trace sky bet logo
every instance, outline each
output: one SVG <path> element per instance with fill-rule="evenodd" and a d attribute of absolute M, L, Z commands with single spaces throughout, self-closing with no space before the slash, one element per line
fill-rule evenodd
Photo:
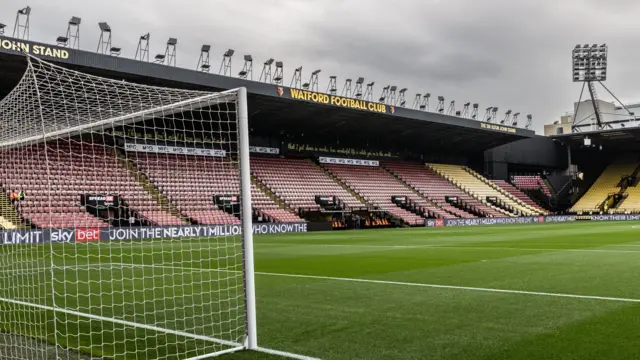
<path fill-rule="evenodd" d="M 82 243 L 100 241 L 100 232 L 99 228 L 76 228 L 75 233 L 76 243 Z"/>

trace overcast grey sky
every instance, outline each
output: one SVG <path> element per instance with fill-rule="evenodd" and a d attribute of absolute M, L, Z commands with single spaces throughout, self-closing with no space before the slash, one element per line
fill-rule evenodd
<path fill-rule="evenodd" d="M 240 70 L 242 54 L 252 54 L 255 62 L 254 79 L 259 77 L 261 63 L 270 57 L 284 61 L 287 86 L 295 67 L 303 65 L 303 79 L 307 79 L 313 69 L 322 69 L 320 89 L 325 91 L 329 75 L 338 75 L 339 90 L 345 78 L 363 76 L 367 82 L 375 81 L 375 97 L 387 83 L 409 88 L 410 104 L 416 92 L 445 96 L 448 101 L 455 100 L 459 108 L 465 101 L 479 102 L 481 109 L 498 105 L 501 114 L 507 109 L 534 115 L 534 128 L 540 133 L 543 126 L 570 110 L 580 91 L 580 86 L 571 82 L 570 53 L 576 43 L 609 43 L 609 71 L 607 85 L 625 102 L 640 101 L 640 87 L 636 86 L 640 73 L 640 51 L 635 42 L 640 31 L 640 0 L 400 0 L 392 1 L 370 0 L 179 0 L 54 0 L 0 0 L 0 22 L 7 24 L 11 35 L 16 9 L 29 5 L 33 8 L 31 18 L 31 40 L 52 43 L 66 31 L 66 23 L 72 15 L 82 17 L 81 48 L 94 51 L 97 45 L 99 20 L 108 22 L 113 30 L 113 45 L 123 48 L 123 56 L 134 57 L 138 35 L 151 32 L 151 56 L 162 51 L 169 36 L 178 38 L 178 66 L 195 69 L 201 44 L 212 44 L 212 66 L 217 72 L 222 53 L 228 48 L 236 49 L 235 73 Z M 600 92 L 602 100 L 610 100 L 609 96 Z"/>

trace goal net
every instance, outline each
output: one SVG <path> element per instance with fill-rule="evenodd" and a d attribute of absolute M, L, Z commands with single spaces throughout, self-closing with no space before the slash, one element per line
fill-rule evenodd
<path fill-rule="evenodd" d="M 11 93 L 0 101 L 0 238 L 0 359 L 203 359 L 238 350 L 256 348 L 248 137 L 245 88 L 218 93 L 148 86 L 89 75 L 26 56 L 26 73 Z"/>

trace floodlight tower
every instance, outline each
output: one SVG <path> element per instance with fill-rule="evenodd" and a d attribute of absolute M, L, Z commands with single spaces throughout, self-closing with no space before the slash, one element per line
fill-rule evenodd
<path fill-rule="evenodd" d="M 99 22 L 98 24 L 101 32 L 98 43 L 97 50 L 98 53 L 106 54 L 108 53 L 112 55 L 116 56 L 120 54 L 121 49 L 116 47 L 112 47 L 111 44 L 112 34 L 110 26 L 105 22 Z"/>
<path fill-rule="evenodd" d="M 283 66 L 283 62 L 281 61 L 276 61 L 276 69 L 274 74 L 273 75 L 273 83 L 276 84 L 281 85 L 283 81 L 284 77 Z"/>
<path fill-rule="evenodd" d="M 412 107 L 414 109 L 419 109 L 421 101 L 421 98 L 422 94 L 420 93 L 416 93 Z"/>
<path fill-rule="evenodd" d="M 289 87 L 301 89 L 302 85 L 302 65 L 294 70 L 294 73 Z"/>
<path fill-rule="evenodd" d="M 357 99 L 362 99 L 363 95 L 363 87 L 364 79 L 363 77 L 359 77 L 356 81 L 356 84 L 354 90 L 354 97 Z"/>
<path fill-rule="evenodd" d="M 336 95 L 337 91 L 337 77 L 332 75 L 331 77 L 330 75 L 330 80 L 328 85 L 326 93 L 333 95 Z"/>
<path fill-rule="evenodd" d="M 242 79 L 247 79 L 252 80 L 253 72 L 253 59 L 251 55 L 245 55 L 244 58 L 244 64 L 242 69 L 238 74 L 239 78 Z"/>
<path fill-rule="evenodd" d="M 463 104 L 463 109 L 460 114 L 461 117 L 467 118 L 469 114 L 469 110 L 470 102 L 466 102 L 468 103 Z"/>
<path fill-rule="evenodd" d="M 80 28 L 81 18 L 73 16 L 68 23 L 66 34 L 65 36 L 59 36 L 56 40 L 57 44 L 64 47 L 68 46 L 70 41 L 73 40 L 71 44 L 71 48 L 79 49 L 79 34 Z"/>
<path fill-rule="evenodd" d="M 445 98 L 442 96 L 438 96 L 438 103 L 436 111 L 437 112 L 442 114 L 444 111 L 444 104 Z"/>
<path fill-rule="evenodd" d="M 475 120 L 476 118 L 477 120 L 478 114 L 479 105 L 478 103 L 474 103 L 472 107 L 472 110 L 470 118 Z"/>
<path fill-rule="evenodd" d="M 426 93 L 423 97 L 422 101 L 420 105 L 420 110 L 426 111 L 430 111 L 429 104 L 429 100 L 431 95 L 430 93 Z"/>
<path fill-rule="evenodd" d="M 352 94 L 352 80 L 351 78 L 347 78 L 345 81 L 345 83 L 342 90 L 341 95 L 342 96 L 350 98 Z"/>
<path fill-rule="evenodd" d="M 24 8 L 17 11 L 16 15 L 16 19 L 14 24 L 13 37 L 20 39 L 29 40 L 30 15 L 31 10 L 30 5 Z"/>
<path fill-rule="evenodd" d="M 513 114 L 511 126 L 516 127 L 517 127 L 518 123 L 518 118 L 520 114 L 519 112 L 515 112 L 517 113 Z"/>
<path fill-rule="evenodd" d="M 275 60 L 271 58 L 264 62 L 261 74 L 259 80 L 260 82 L 271 83 L 272 81 L 272 66 Z"/>
<path fill-rule="evenodd" d="M 318 90 L 318 84 L 319 82 L 318 75 L 321 71 L 322 70 L 318 69 L 314 71 L 313 70 L 309 83 L 309 87 L 311 91 L 313 91 L 317 92 Z"/>
<path fill-rule="evenodd" d="M 389 95 L 389 90 L 391 86 L 390 85 L 386 85 L 388 86 L 383 87 L 383 90 L 379 99 L 379 102 L 385 104 L 387 104 L 387 99 Z"/>
<path fill-rule="evenodd" d="M 397 86 L 394 85 L 389 88 L 389 93 L 388 104 L 393 105 L 395 105 L 396 101 L 396 96 Z"/>
<path fill-rule="evenodd" d="M 497 108 L 499 107 L 493 107 L 492 112 L 492 119 L 497 120 L 497 113 L 499 109 Z"/>
<path fill-rule="evenodd" d="M 525 117 L 527 117 L 527 120 L 525 125 L 525 129 L 530 130 L 532 125 L 532 116 L 533 115 L 529 114 Z"/>
<path fill-rule="evenodd" d="M 364 92 L 363 98 L 367 101 L 373 101 L 373 87 L 375 84 L 375 82 L 371 82 L 366 85 L 365 94 Z"/>
<path fill-rule="evenodd" d="M 504 125 L 504 124 L 509 122 L 511 117 L 512 109 L 511 111 L 510 109 L 505 112 L 505 116 L 500 122 L 500 124 Z"/>
<path fill-rule="evenodd" d="M 455 101 L 451 101 L 448 109 L 446 114 L 449 115 L 453 115 L 455 112 Z"/>
<path fill-rule="evenodd" d="M 485 114 L 483 118 L 483 121 L 485 121 L 489 123 L 491 123 L 492 117 L 492 112 L 493 108 L 492 106 L 487 108 Z"/>
<path fill-rule="evenodd" d="M 142 61 L 146 61 L 149 62 L 149 51 L 150 33 L 146 33 L 139 38 L 138 44 L 134 58 L 134 59 Z"/>
<path fill-rule="evenodd" d="M 219 71 L 219 74 L 226 76 L 233 76 L 231 75 L 232 69 L 231 70 L 232 63 L 232 56 L 233 56 L 235 52 L 236 51 L 232 49 L 228 49 L 228 50 L 224 52 L 223 57 Z"/>
<path fill-rule="evenodd" d="M 204 72 L 209 73 L 211 68 L 210 63 L 210 50 L 211 46 L 206 44 L 205 44 L 201 46 L 201 51 L 199 59 L 196 68 L 196 70 Z"/>
<path fill-rule="evenodd" d="M 0 35 L 4 35 L 4 30 L 5 32 L 6 25 L 2 23 L 0 23 Z"/>
<path fill-rule="evenodd" d="M 406 103 L 405 94 L 408 89 L 406 88 L 402 88 L 398 93 L 398 98 L 396 101 L 396 105 L 398 105 L 401 107 L 405 107 Z"/>

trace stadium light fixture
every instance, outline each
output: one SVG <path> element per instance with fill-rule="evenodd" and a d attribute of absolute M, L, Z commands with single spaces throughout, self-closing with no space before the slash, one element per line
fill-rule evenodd
<path fill-rule="evenodd" d="M 272 58 L 268 59 L 267 62 L 266 60 L 264 64 L 267 65 L 272 65 L 274 63 L 274 59 Z"/>
<path fill-rule="evenodd" d="M 98 25 L 99 25 L 99 29 L 103 32 L 111 32 L 111 29 L 107 22 L 99 22 Z"/>
<path fill-rule="evenodd" d="M 79 27 L 81 22 L 81 18 L 74 16 L 72 16 L 68 23 L 66 34 L 65 36 L 61 36 L 57 37 L 56 41 L 59 46 L 66 47 L 71 39 L 73 39 L 72 48 L 79 48 Z"/>
<path fill-rule="evenodd" d="M 0 34 L 4 34 L 4 30 L 6 27 L 6 25 L 2 23 L 0 23 Z"/>
<path fill-rule="evenodd" d="M 175 38 L 170 37 L 167 42 L 167 45 L 171 45 L 173 46 L 177 45 L 177 39 Z"/>
<path fill-rule="evenodd" d="M 31 8 L 28 6 L 22 9 L 21 9 L 16 12 L 16 19 L 14 24 L 13 37 L 15 38 L 24 39 L 28 40 L 30 36 L 30 18 Z"/>
<path fill-rule="evenodd" d="M 358 77 L 357 81 L 356 79 L 356 84 L 363 84 L 365 79 L 362 77 Z"/>
<path fill-rule="evenodd" d="M 121 48 L 119 47 L 111 47 L 110 50 L 110 55 L 115 56 L 119 56 L 121 53 Z"/>
<path fill-rule="evenodd" d="M 208 73 L 210 70 L 210 52 L 211 46 L 206 44 L 201 45 L 201 51 L 199 59 L 197 64 L 196 69 L 197 70 Z"/>
<path fill-rule="evenodd" d="M 244 55 L 244 64 L 242 69 L 238 74 L 239 78 L 252 80 L 253 68 L 253 59 L 251 55 L 247 54 L 248 55 Z"/>
<path fill-rule="evenodd" d="M 231 73 L 232 57 L 236 51 L 232 49 L 228 49 L 223 53 L 223 57 L 219 71 L 219 74 L 227 76 L 231 76 Z"/>
<path fill-rule="evenodd" d="M 373 82 L 368 83 L 366 86 L 365 92 L 363 98 L 368 101 L 373 101 L 373 87 L 375 84 L 375 82 L 371 81 Z"/>
<path fill-rule="evenodd" d="M 276 68 L 273 79 L 273 83 L 278 84 L 282 84 L 283 78 L 284 80 L 283 66 L 283 62 L 281 61 L 276 61 Z"/>

